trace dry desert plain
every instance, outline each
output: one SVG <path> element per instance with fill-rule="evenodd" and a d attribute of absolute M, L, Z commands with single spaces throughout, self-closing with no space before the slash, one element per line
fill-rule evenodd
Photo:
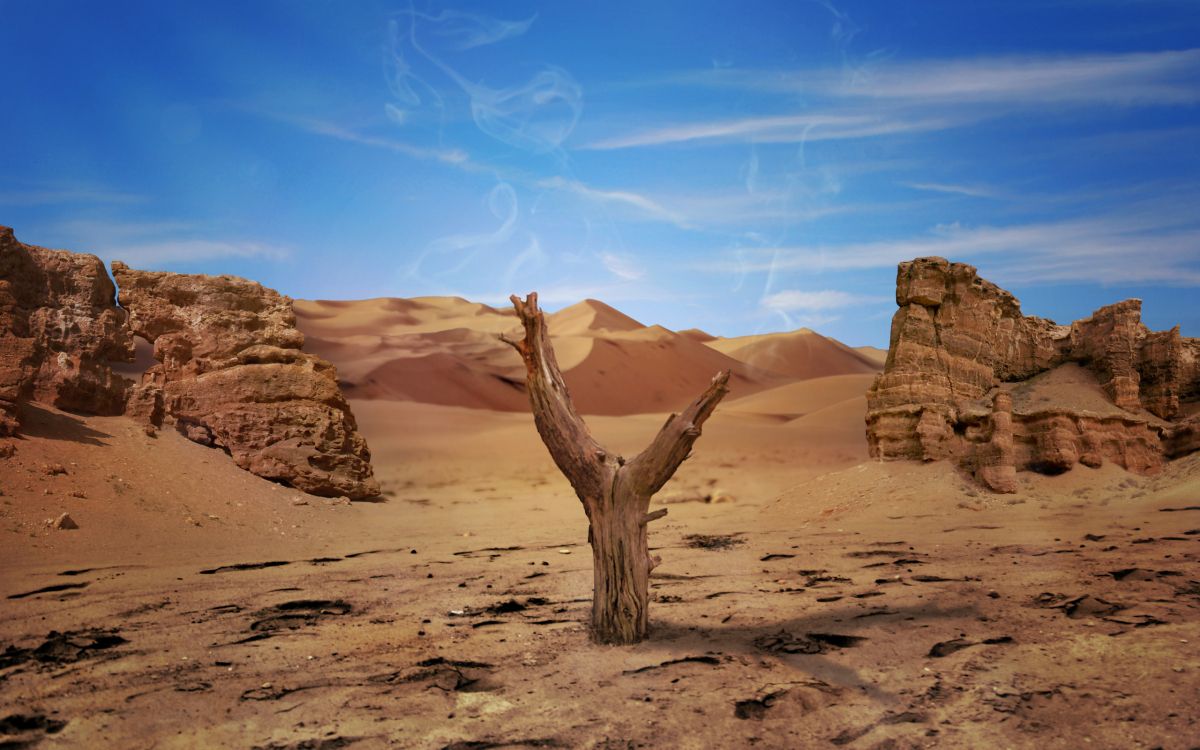
<path fill-rule="evenodd" d="M 808 331 L 732 339 L 642 325 L 600 302 L 588 301 L 548 317 L 559 361 L 578 407 L 602 444 L 632 456 L 721 369 L 732 369 L 731 387 L 687 461 L 653 503 L 670 513 L 651 527 L 650 546 L 664 561 L 651 575 L 651 636 L 635 646 L 594 646 L 587 635 L 592 569 L 585 514 L 535 432 L 522 384 L 522 362 L 495 334 L 515 328 L 514 314 L 454 298 L 296 303 L 306 348 L 336 363 L 384 491 L 377 502 L 341 502 L 308 496 L 241 471 L 226 455 L 164 429 L 154 438 L 126 417 L 85 417 L 30 403 L 0 484 L 0 748 L 532 748 L 1190 748 L 1200 746 L 1200 453 L 1172 462 L 1156 476 L 1142 477 L 1109 465 L 1049 477 L 1021 472 L 1016 494 L 992 495 L 945 463 L 871 462 L 864 436 L 865 397 L 883 353 L 855 350 Z M 1082 378 L 1048 386 L 1085 399 L 1098 387 Z M 60 531 L 44 523 L 66 511 L 80 528 Z"/>

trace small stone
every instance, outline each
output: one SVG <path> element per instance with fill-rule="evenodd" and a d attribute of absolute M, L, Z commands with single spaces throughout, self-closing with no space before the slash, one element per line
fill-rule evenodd
<path fill-rule="evenodd" d="M 351 506 L 351 499 L 346 496 L 341 496 L 332 500 L 330 504 L 337 506 Z"/>
<path fill-rule="evenodd" d="M 86 499 L 87 495 L 84 491 L 80 490 L 74 490 L 69 493 L 69 496 L 81 499 Z"/>
<path fill-rule="evenodd" d="M 16 446 L 8 442 L 0 443 L 0 459 L 6 459 L 12 457 L 16 452 Z"/>
<path fill-rule="evenodd" d="M 291 504 L 294 506 L 306 506 L 309 504 L 307 500 L 301 497 L 297 496 L 291 499 Z"/>
<path fill-rule="evenodd" d="M 199 521 L 192 517 L 190 516 L 185 518 L 185 523 L 198 527 L 202 525 Z"/>
<path fill-rule="evenodd" d="M 157 430 L 155 426 L 151 424 L 146 424 L 143 428 L 145 435 L 152 438 L 157 438 Z"/>
<path fill-rule="evenodd" d="M 78 524 L 71 518 L 69 514 L 64 512 L 56 519 L 52 523 L 53 528 L 60 530 L 72 530 L 79 529 Z"/>
<path fill-rule="evenodd" d="M 560 554 L 571 554 L 571 550 L 566 548 L 561 548 L 556 551 Z"/>
<path fill-rule="evenodd" d="M 67 469 L 62 464 L 56 463 L 48 463 L 43 465 L 43 470 L 46 475 L 51 476 L 67 474 Z"/>

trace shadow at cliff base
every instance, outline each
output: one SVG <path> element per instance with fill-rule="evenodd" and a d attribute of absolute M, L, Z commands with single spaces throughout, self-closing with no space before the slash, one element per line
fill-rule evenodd
<path fill-rule="evenodd" d="M 42 406 L 28 402 L 21 403 L 19 414 L 20 424 L 18 436 L 75 442 L 88 445 L 103 446 L 109 445 L 103 439 L 113 435 L 90 428 L 82 419 L 65 413 L 53 411 Z"/>

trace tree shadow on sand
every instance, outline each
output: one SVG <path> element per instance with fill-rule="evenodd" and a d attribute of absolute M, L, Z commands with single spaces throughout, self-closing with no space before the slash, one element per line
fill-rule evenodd
<path fill-rule="evenodd" d="M 88 426 L 82 419 L 63 413 L 53 411 L 28 402 L 21 405 L 19 436 L 68 441 L 89 445 L 102 446 L 108 445 L 103 439 L 112 437 L 110 434 L 96 430 Z"/>
<path fill-rule="evenodd" d="M 649 646 L 670 646 L 673 650 L 691 653 L 719 652 L 756 658 L 773 657 L 792 668 L 814 678 L 842 688 L 857 688 L 874 700 L 890 705 L 898 702 L 898 696 L 881 689 L 838 658 L 843 649 L 833 648 L 827 653 L 778 653 L 764 650 L 756 645 L 755 641 L 785 631 L 802 637 L 806 634 L 841 634 L 865 638 L 864 647 L 870 647 L 873 640 L 882 641 L 883 634 L 871 625 L 901 623 L 909 627 L 922 621 L 973 617 L 978 611 L 975 606 L 969 605 L 941 608 L 931 605 L 889 607 L 886 614 L 878 614 L 865 618 L 863 609 L 845 607 L 827 611 L 809 613 L 799 617 L 754 623 L 734 624 L 694 625 L 684 621 L 663 621 L 660 616 L 652 623 L 650 635 L 645 644 Z"/>

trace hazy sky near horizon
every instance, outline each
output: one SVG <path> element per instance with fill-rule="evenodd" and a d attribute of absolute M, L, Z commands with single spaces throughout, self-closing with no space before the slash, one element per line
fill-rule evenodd
<path fill-rule="evenodd" d="M 0 124 L 0 217 L 24 242 L 91 252 L 143 268 L 243 275 L 301 299 L 454 294 L 492 304 L 536 288 L 549 309 L 596 296 L 645 322 L 733 335 L 808 326 L 852 344 L 887 345 L 896 262 L 927 254 L 968 262 L 1022 299 L 1024 312 L 1067 322 L 1124 297 L 1142 297 L 1147 324 L 1200 335 L 1200 4 L 1190 0 L 663 2 L 130 2 L 0 1 L 0 86 L 8 106 Z"/>

